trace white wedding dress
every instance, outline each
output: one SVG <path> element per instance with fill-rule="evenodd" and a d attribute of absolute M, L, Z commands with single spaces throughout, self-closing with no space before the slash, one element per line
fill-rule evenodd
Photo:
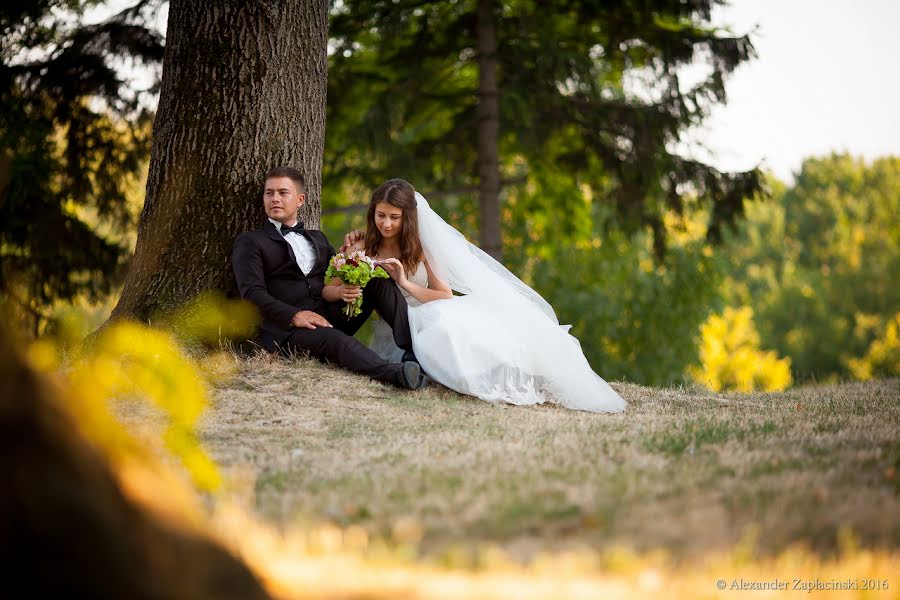
<path fill-rule="evenodd" d="M 589 365 L 576 338 L 568 333 L 570 326 L 561 326 L 553 310 L 547 302 L 499 263 L 468 241 L 431 209 L 424 197 L 416 193 L 420 237 L 429 265 L 436 275 L 462 296 L 421 303 L 402 290 L 409 304 L 409 320 L 415 355 L 425 373 L 446 387 L 488 401 L 524 405 L 553 402 L 569 408 L 597 412 L 620 412 L 628 405 Z M 377 321 L 372 348 L 389 361 L 398 361 L 403 352 L 394 345 L 390 327 L 383 321 Z M 409 280 L 427 286 L 427 271 L 421 263 Z"/>

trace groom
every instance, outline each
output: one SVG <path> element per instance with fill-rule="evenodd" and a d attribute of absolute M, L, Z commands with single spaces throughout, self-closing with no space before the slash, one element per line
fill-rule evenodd
<path fill-rule="evenodd" d="M 326 285 L 324 274 L 331 258 L 336 252 L 321 231 L 305 229 L 298 219 L 298 211 L 305 201 L 305 183 L 302 174 L 294 168 L 281 166 L 266 173 L 263 200 L 267 220 L 261 229 L 245 232 L 235 239 L 232 254 L 233 269 L 241 297 L 255 304 L 263 316 L 259 341 L 268 350 L 286 352 L 307 351 L 313 356 L 375 379 L 410 389 L 420 389 L 426 382 L 417 362 L 389 363 L 353 337 L 375 308 L 393 329 L 396 345 L 411 354 L 412 345 L 407 314 L 407 303 L 392 279 L 372 279 L 364 289 L 361 315 L 349 319 L 341 310 L 345 303 L 351 302 L 362 293 L 358 286 Z"/>

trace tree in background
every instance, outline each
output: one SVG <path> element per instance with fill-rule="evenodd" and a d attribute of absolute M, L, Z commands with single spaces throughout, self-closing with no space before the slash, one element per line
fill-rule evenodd
<path fill-rule="evenodd" d="M 757 390 L 768 391 L 780 391 L 791 385 L 790 358 L 778 358 L 775 351 L 760 351 L 760 339 L 753 322 L 753 310 L 749 307 L 735 308 L 727 307 L 721 315 L 712 314 L 701 327 L 700 367 L 689 367 L 689 372 L 695 381 L 707 386 L 714 391 L 731 390 L 748 392 Z"/>
<path fill-rule="evenodd" d="M 138 175 L 149 148 L 149 114 L 141 108 L 140 93 L 119 76 L 114 61 L 128 60 L 151 65 L 162 61 L 162 38 L 145 26 L 150 3 L 144 1 L 97 24 L 84 24 L 79 17 L 85 8 L 98 3 L 79 0 L 41 0 L 4 4 L 0 10 L 0 188 L 0 261 L 0 298 L 14 313 L 26 316 L 33 334 L 39 331 L 53 300 L 70 300 L 83 293 L 94 297 L 109 292 L 119 279 L 126 247 L 116 241 L 132 223 L 125 193 Z M 94 227 L 100 222 L 104 233 Z"/>
<path fill-rule="evenodd" d="M 688 367 L 698 361 L 698 348 L 695 340 L 699 328 L 719 299 L 722 273 L 703 238 L 703 224 L 694 222 L 695 231 L 680 236 L 670 217 L 666 226 L 673 241 L 664 259 L 660 262 L 654 259 L 652 240 L 646 233 L 631 236 L 616 232 L 554 251 L 547 247 L 549 258 L 534 261 L 533 284 L 554 307 L 561 323 L 573 324 L 572 332 L 579 340 L 589 362 L 605 379 L 628 380 L 648 385 L 672 385 L 682 382 Z"/>
<path fill-rule="evenodd" d="M 671 151 L 689 128 L 703 121 L 712 106 L 726 99 L 724 81 L 734 69 L 754 55 L 748 36 L 735 37 L 710 25 L 711 12 L 720 0 L 599 3 L 474 0 L 428 3 L 415 0 L 364 0 L 334 4 L 330 32 L 334 49 L 329 62 L 329 105 L 325 173 L 331 193 L 373 188 L 386 178 L 401 176 L 442 196 L 465 196 L 477 191 L 481 247 L 498 258 L 502 252 L 501 225 L 515 219 L 509 205 L 541 206 L 543 211 L 564 213 L 585 197 L 615 206 L 615 218 L 604 224 L 634 231 L 649 226 L 658 259 L 666 249 L 663 217 L 668 210 L 682 211 L 686 194 L 708 209 L 708 237 L 715 241 L 723 224 L 732 222 L 742 211 L 743 200 L 760 189 L 760 172 L 725 173 Z M 682 66 L 700 64 L 706 71 L 697 84 L 682 84 Z M 502 183 L 517 185 L 505 208 L 501 205 Z"/>
<path fill-rule="evenodd" d="M 306 202 L 300 216 L 307 226 L 318 226 L 321 164 L 324 145 L 326 84 L 327 2 L 323 0 L 294 0 L 282 2 L 232 0 L 212 3 L 199 0 L 177 0 L 170 3 L 160 99 L 154 127 L 145 205 L 141 216 L 135 253 L 121 296 L 112 316 L 146 319 L 159 312 L 167 312 L 208 290 L 234 291 L 234 281 L 229 259 L 233 240 L 241 232 L 259 226 L 262 219 L 262 179 L 267 169 L 284 164 L 298 167 L 306 174 Z"/>
<path fill-rule="evenodd" d="M 727 305 L 753 307 L 762 345 L 792 359 L 794 380 L 846 378 L 854 375 L 852 360 L 865 356 L 874 340 L 887 331 L 888 323 L 900 309 L 900 288 L 895 281 L 900 265 L 900 157 L 878 159 L 871 163 L 844 154 L 805 160 L 793 186 L 774 183 L 774 202 L 749 204 L 746 219 L 735 235 L 728 235 L 723 259 L 727 275 L 723 290 Z"/>
<path fill-rule="evenodd" d="M 897 374 L 896 314 L 900 311 L 900 287 L 891 284 L 900 267 L 900 227 L 895 216 L 900 213 L 900 158 L 883 158 L 870 163 L 844 155 L 806 159 L 793 186 L 769 178 L 774 200 L 750 202 L 737 231 L 726 233 L 723 247 L 716 251 L 703 241 L 703 210 L 688 210 L 682 219 L 672 212 L 663 219 L 672 246 L 663 261 L 652 261 L 651 243 L 644 234 L 629 237 L 614 233 L 591 238 L 587 228 L 568 236 L 555 214 L 533 211 L 531 226 L 516 222 L 512 228 L 536 254 L 522 264 L 537 289 L 554 305 L 562 322 L 571 323 L 591 363 L 605 377 L 659 385 L 678 383 L 686 373 L 703 383 L 733 390 L 752 382 L 763 389 L 807 381 L 892 376 Z M 586 201 L 574 205 L 575 225 L 603 221 L 607 217 Z"/>

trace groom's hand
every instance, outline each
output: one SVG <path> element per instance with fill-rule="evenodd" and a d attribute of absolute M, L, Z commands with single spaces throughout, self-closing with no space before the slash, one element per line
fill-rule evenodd
<path fill-rule="evenodd" d="M 345 234 L 344 243 L 339 250 L 343 254 L 356 249 L 360 249 L 361 243 L 365 238 L 365 232 L 358 230 L 354 230 Z"/>
<path fill-rule="evenodd" d="M 296 328 L 300 328 L 315 329 L 319 326 L 329 328 L 333 326 L 324 317 L 312 311 L 305 310 L 296 313 L 291 321 L 291 325 Z"/>

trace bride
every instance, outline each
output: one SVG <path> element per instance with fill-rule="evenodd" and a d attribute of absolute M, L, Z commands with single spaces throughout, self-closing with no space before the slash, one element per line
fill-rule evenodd
<path fill-rule="evenodd" d="M 415 358 L 428 375 L 450 389 L 488 401 L 525 405 L 552 402 L 574 409 L 598 412 L 620 412 L 627 403 L 591 369 L 576 338 L 567 333 L 570 326 L 560 326 L 553 309 L 543 298 L 483 251 L 473 245 L 431 209 L 424 197 L 403 179 L 391 179 L 374 191 L 368 210 L 366 232 L 348 232 L 342 251 L 364 247 L 394 279 L 409 304 L 408 314 Z M 382 320 L 377 320 L 372 348 L 388 361 L 399 362 L 405 353 L 395 345 L 390 327 Z"/>

